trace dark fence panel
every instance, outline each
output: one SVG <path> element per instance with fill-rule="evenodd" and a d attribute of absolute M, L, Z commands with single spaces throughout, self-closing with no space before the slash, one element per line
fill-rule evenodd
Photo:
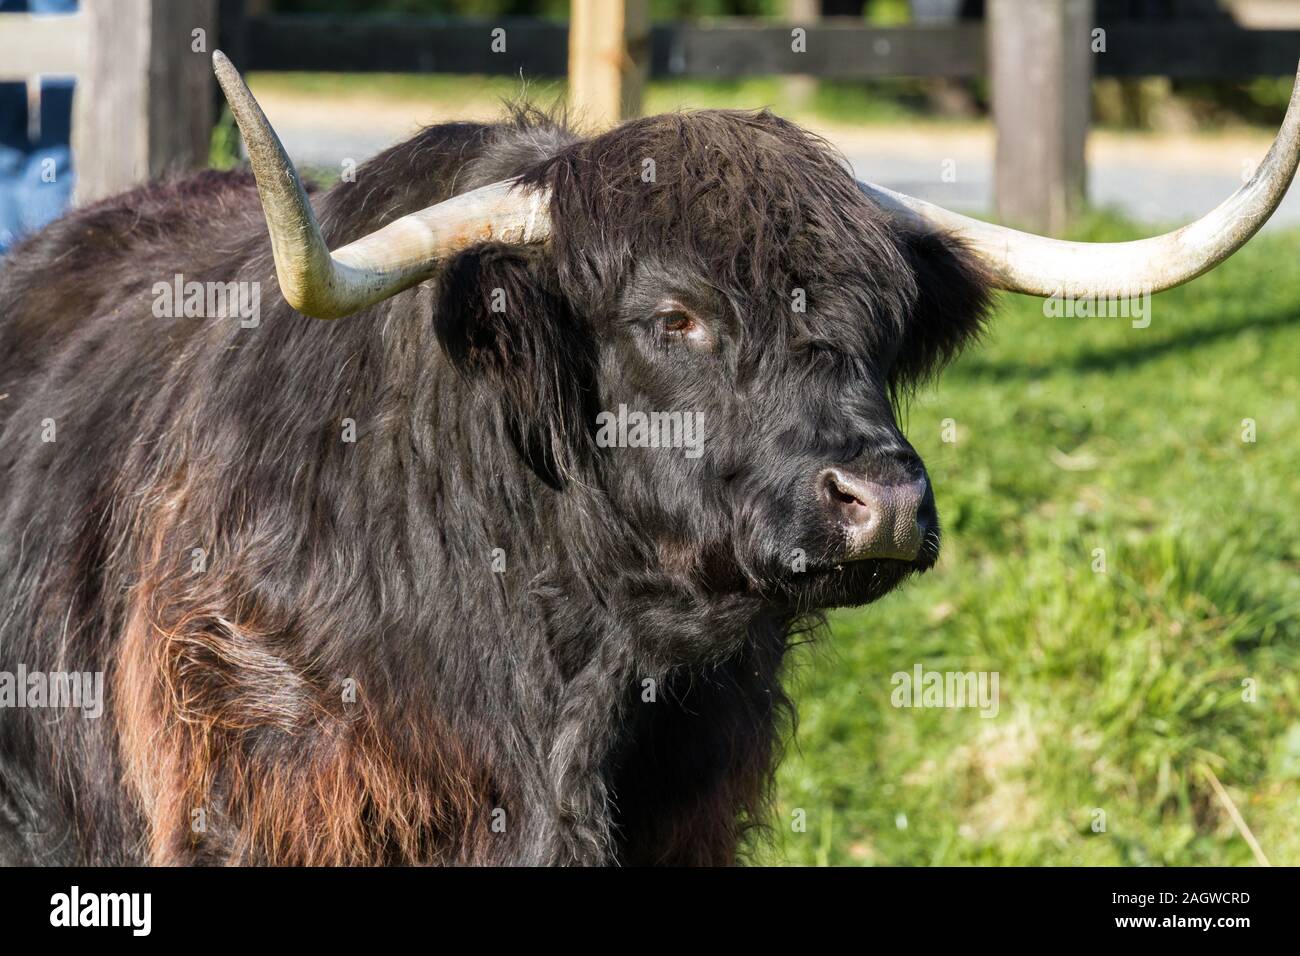
<path fill-rule="evenodd" d="M 287 15 L 249 18 L 243 38 L 246 63 L 239 64 L 242 70 L 483 74 L 541 76 L 564 76 L 568 61 L 568 25 L 530 19 L 475 20 L 396 16 L 341 16 Z M 504 29 L 505 51 L 492 52 L 493 30 Z"/>
<path fill-rule="evenodd" d="M 1218 23 L 1179 22 L 1165 24 L 1124 21 L 1106 27 L 1106 52 L 1095 57 L 1096 74 L 1104 76 L 1125 77 L 1154 75 L 1182 79 L 1225 79 L 1258 76 L 1290 76 L 1295 74 L 1300 56 L 1300 30 L 1254 30 Z"/>
<path fill-rule="evenodd" d="M 806 28 L 806 53 L 792 51 L 791 25 L 743 23 L 709 25 L 665 24 L 654 28 L 651 73 L 658 76 L 729 77 L 749 75 L 800 74 L 838 78 L 901 76 L 963 77 L 983 75 L 986 68 L 984 27 L 978 23 L 903 26 L 887 28 L 871 27 L 858 22 L 822 21 Z"/>
<path fill-rule="evenodd" d="M 281 15 L 249 18 L 241 24 L 226 26 L 242 70 L 272 71 L 455 73 L 563 77 L 568 69 L 568 31 L 566 23 L 523 19 L 446 19 L 410 16 L 369 16 Z M 807 53 L 792 52 L 790 24 L 731 22 L 657 24 L 652 31 L 651 75 L 725 78 L 750 75 L 806 74 L 833 79 L 895 76 L 974 77 L 987 74 L 984 24 L 977 22 L 875 27 L 856 21 L 824 21 L 806 28 Z M 1099 76 L 1159 75 L 1180 78 L 1222 79 L 1294 74 L 1300 47 L 1300 30 L 1248 30 L 1221 21 L 1160 23 L 1124 21 L 1104 25 L 1107 51 L 1094 56 L 1094 73 Z M 492 51 L 493 30 L 505 29 L 505 52 Z"/>

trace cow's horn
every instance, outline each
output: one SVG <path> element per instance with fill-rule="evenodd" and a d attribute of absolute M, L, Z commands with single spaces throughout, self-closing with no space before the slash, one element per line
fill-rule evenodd
<path fill-rule="evenodd" d="M 224 54 L 213 51 L 213 68 L 244 138 L 269 229 L 279 283 L 286 301 L 300 312 L 318 318 L 338 318 L 375 304 L 429 277 L 443 259 L 461 249 L 482 242 L 530 243 L 544 241 L 550 235 L 549 194 L 545 189 L 527 189 L 509 181 L 493 183 L 397 219 L 382 228 L 331 253 L 327 247 L 299 177 L 278 138 L 242 78 Z"/>
<path fill-rule="evenodd" d="M 1115 243 L 1067 242 L 1026 233 L 973 219 L 867 182 L 858 184 L 876 202 L 921 228 L 942 230 L 961 238 L 984 260 L 997 285 L 1006 290 L 1040 296 L 1109 296 L 1161 291 L 1182 284 L 1206 272 L 1235 252 L 1266 222 L 1284 196 L 1300 162 L 1300 70 L 1286 114 L 1270 150 L 1249 181 L 1206 216 L 1175 231 L 1148 239 Z"/>

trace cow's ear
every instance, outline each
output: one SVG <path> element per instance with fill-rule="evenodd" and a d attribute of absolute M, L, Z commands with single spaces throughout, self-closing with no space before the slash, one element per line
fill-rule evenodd
<path fill-rule="evenodd" d="M 534 471 L 551 486 L 562 490 L 583 448 L 584 412 L 595 368 L 593 344 L 560 292 L 553 268 L 543 252 L 529 248 L 489 244 L 463 251 L 449 263 L 443 277 L 435 320 L 438 337 L 452 364 L 491 400 L 498 403 L 510 439 Z"/>
<path fill-rule="evenodd" d="M 958 240 L 939 232 L 907 233 L 903 235 L 904 252 L 914 272 L 918 292 L 911 314 L 906 318 L 902 339 L 890 377 L 893 387 L 905 389 L 923 382 L 936 374 L 982 331 L 992 304 L 992 287 L 989 277 L 976 256 Z"/>

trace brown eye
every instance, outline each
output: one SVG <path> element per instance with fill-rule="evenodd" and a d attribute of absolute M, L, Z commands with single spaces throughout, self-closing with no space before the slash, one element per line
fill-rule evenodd
<path fill-rule="evenodd" d="M 713 348 L 715 340 L 708 325 L 695 312 L 676 297 L 664 297 L 658 301 L 651 317 L 658 341 L 663 345 L 670 346 L 683 345 L 697 350 Z"/>
<path fill-rule="evenodd" d="M 659 315 L 663 331 L 672 334 L 690 334 L 695 330 L 696 326 L 695 320 L 689 315 L 681 311 L 673 311 Z"/>

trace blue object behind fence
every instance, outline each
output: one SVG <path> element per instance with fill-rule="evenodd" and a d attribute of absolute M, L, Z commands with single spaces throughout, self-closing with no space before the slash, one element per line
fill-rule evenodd
<path fill-rule="evenodd" d="M 70 204 L 74 179 L 70 148 L 73 84 L 71 79 L 42 79 L 39 92 L 39 111 L 34 125 L 31 121 L 27 86 L 23 83 L 0 83 L 0 255 L 20 238 L 37 230 L 59 215 Z M 76 0 L 0 0 L 0 12 L 70 13 L 76 10 Z"/>

